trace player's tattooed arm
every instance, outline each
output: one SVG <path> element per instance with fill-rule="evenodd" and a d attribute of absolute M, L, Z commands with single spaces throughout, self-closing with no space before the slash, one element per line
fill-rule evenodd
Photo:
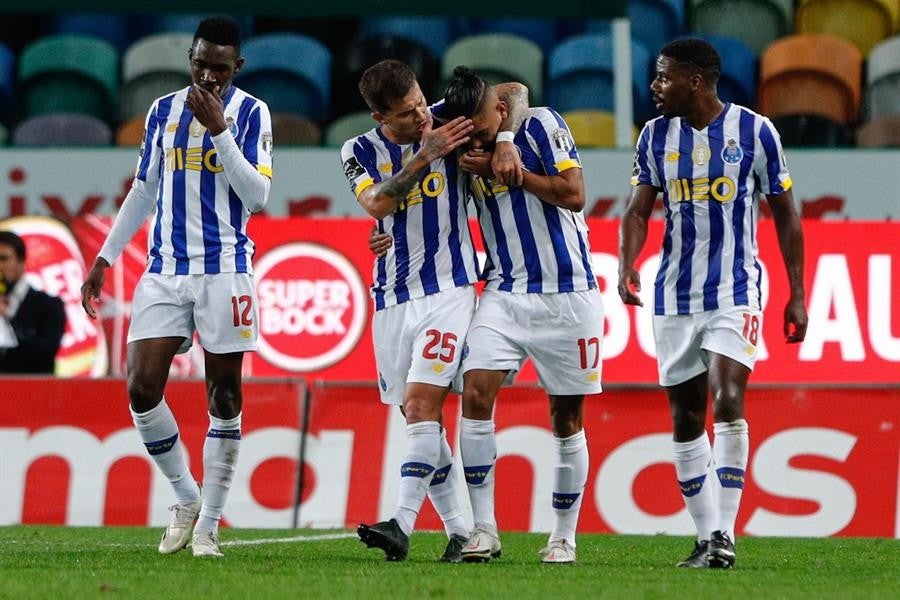
<path fill-rule="evenodd" d="M 521 158 L 517 149 L 512 141 L 512 136 L 520 127 L 526 116 L 529 107 L 528 98 L 528 88 L 521 83 L 511 82 L 498 84 L 494 87 L 499 97 L 507 105 L 507 117 L 502 121 L 491 162 L 492 169 L 497 179 L 501 184 L 508 185 L 521 186 L 523 179 Z"/>

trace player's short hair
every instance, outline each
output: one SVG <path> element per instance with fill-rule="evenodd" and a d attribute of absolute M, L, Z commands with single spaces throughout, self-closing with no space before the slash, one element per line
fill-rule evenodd
<path fill-rule="evenodd" d="M 660 50 L 660 55 L 673 59 L 678 64 L 702 75 L 709 84 L 713 85 L 718 81 L 722 68 L 722 64 L 720 56 L 713 45 L 704 40 L 693 38 L 674 40 Z"/>
<path fill-rule="evenodd" d="M 404 98 L 414 86 L 417 80 L 415 73 L 409 66 L 399 60 L 387 59 L 370 66 L 362 75 L 358 85 L 359 91 L 364 100 L 373 112 L 387 112 L 392 102 Z"/>
<path fill-rule="evenodd" d="M 241 31 L 240 24 L 233 18 L 226 16 L 212 16 L 204 19 L 200 22 L 195 32 L 193 40 L 195 42 L 199 39 L 203 39 L 214 44 L 221 46 L 231 46 L 235 48 L 236 56 L 240 56 L 241 42 Z"/>
<path fill-rule="evenodd" d="M 465 66 L 455 66 L 453 73 L 453 77 L 447 85 L 444 95 L 444 104 L 441 110 L 441 117 L 448 120 L 461 116 L 470 118 L 478 114 L 483 108 L 488 95 L 489 84 L 474 72 Z"/>
<path fill-rule="evenodd" d="M 20 262 L 24 262 L 26 257 L 26 247 L 24 242 L 21 237 L 11 231 L 0 230 L 0 245 L 6 245 L 11 247 Z"/>

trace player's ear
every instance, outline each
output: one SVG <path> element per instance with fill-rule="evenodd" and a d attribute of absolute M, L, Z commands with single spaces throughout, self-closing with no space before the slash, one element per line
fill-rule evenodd
<path fill-rule="evenodd" d="M 372 118 L 380 124 L 384 124 L 386 119 L 384 115 L 381 113 L 377 111 L 373 111 L 371 114 Z"/>
<path fill-rule="evenodd" d="M 243 66 L 245 62 L 245 60 L 243 56 L 241 56 L 236 59 L 235 64 L 234 73 L 237 73 Z"/>

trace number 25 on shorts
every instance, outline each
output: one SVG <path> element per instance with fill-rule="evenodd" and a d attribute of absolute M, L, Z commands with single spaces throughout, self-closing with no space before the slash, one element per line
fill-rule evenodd
<path fill-rule="evenodd" d="M 440 360 L 446 363 L 452 363 L 455 356 L 457 340 L 457 335 L 451 332 L 441 332 L 435 329 L 430 329 L 425 332 L 428 339 L 421 355 L 428 360 Z"/>

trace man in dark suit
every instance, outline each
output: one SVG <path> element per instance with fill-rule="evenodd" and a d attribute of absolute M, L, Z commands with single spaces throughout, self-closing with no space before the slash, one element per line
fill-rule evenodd
<path fill-rule="evenodd" d="M 24 279 L 26 250 L 23 240 L 13 232 L 0 230 L 0 373 L 32 374 L 39 373 L 53 374 L 55 357 L 59 349 L 66 324 L 64 306 L 61 299 L 32 288 Z"/>

